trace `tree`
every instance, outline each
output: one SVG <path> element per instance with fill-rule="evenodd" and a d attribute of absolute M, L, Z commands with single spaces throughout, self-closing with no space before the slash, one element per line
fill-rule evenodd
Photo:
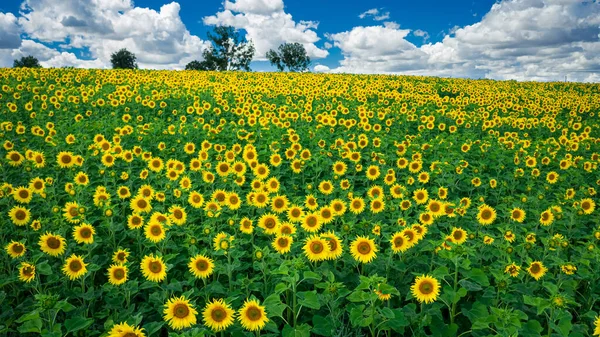
<path fill-rule="evenodd" d="M 113 69 L 137 69 L 138 67 L 136 60 L 136 56 L 131 52 L 124 48 L 111 55 L 111 61 Z"/>
<path fill-rule="evenodd" d="M 306 71 L 311 62 L 310 58 L 307 54 L 303 45 L 299 43 L 284 43 L 278 47 L 279 53 L 273 50 L 269 50 L 266 55 L 267 59 L 281 71 L 283 71 L 286 66 L 289 71 L 295 72 L 298 71 Z"/>
<path fill-rule="evenodd" d="M 218 26 L 214 28 L 214 33 L 208 32 L 207 35 L 212 44 L 208 49 L 204 50 L 203 55 L 204 61 L 193 61 L 187 64 L 185 69 L 194 70 L 210 70 L 223 71 L 240 70 L 251 71 L 249 65 L 254 55 L 255 51 L 252 41 L 248 41 L 243 37 L 231 26 Z"/>
<path fill-rule="evenodd" d="M 43 67 L 40 64 L 38 59 L 31 55 L 28 56 L 24 57 L 23 58 L 22 56 L 20 60 L 14 60 L 13 67 L 18 68 L 24 67 L 25 68 L 39 68 Z"/>

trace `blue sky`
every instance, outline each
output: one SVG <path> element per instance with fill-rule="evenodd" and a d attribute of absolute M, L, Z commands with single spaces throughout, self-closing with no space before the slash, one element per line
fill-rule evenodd
<path fill-rule="evenodd" d="M 267 0 L 205 0 L 201 1 L 119 0 L 10 0 L 0 4 L 0 66 L 11 66 L 14 59 L 32 53 L 46 66 L 109 67 L 110 54 L 124 46 L 137 54 L 140 67 L 158 69 L 181 69 L 191 60 L 201 58 L 202 51 L 209 46 L 205 34 L 216 25 L 233 25 L 254 42 L 257 50 L 251 69 L 258 71 L 275 71 L 263 57 L 267 50 L 286 42 L 301 42 L 313 60 L 311 71 L 323 72 L 408 74 L 459 77 L 529 80 L 562 80 L 566 75 L 570 80 L 599 82 L 600 77 L 600 5 L 597 0 L 512 0 L 399 1 Z"/>

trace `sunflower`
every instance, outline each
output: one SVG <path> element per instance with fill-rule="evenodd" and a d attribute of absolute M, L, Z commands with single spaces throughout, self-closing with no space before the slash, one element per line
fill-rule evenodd
<path fill-rule="evenodd" d="M 517 265 L 514 262 L 506 266 L 504 272 L 512 277 L 517 277 L 519 274 L 521 267 Z"/>
<path fill-rule="evenodd" d="M 395 253 L 401 252 L 405 252 L 407 250 L 412 246 L 406 237 L 405 237 L 403 232 L 397 232 L 391 237 L 390 242 L 392 245 L 392 251 Z"/>
<path fill-rule="evenodd" d="M 172 205 L 169 209 L 169 218 L 171 222 L 179 226 L 181 226 L 185 224 L 187 220 L 187 214 L 184 207 L 182 207 L 178 205 Z"/>
<path fill-rule="evenodd" d="M 13 192 L 12 193 L 14 200 L 22 204 L 27 204 L 31 201 L 33 196 L 33 192 L 27 187 L 21 186 L 16 188 L 15 188 Z"/>
<path fill-rule="evenodd" d="M 318 211 L 319 217 L 322 223 L 325 224 L 331 223 L 334 219 L 335 212 L 334 211 L 330 206 L 324 206 Z"/>
<path fill-rule="evenodd" d="M 25 158 L 22 154 L 17 151 L 12 151 L 8 152 L 5 157 L 8 161 L 9 165 L 16 167 L 21 165 L 25 159 Z"/>
<path fill-rule="evenodd" d="M 89 177 L 86 173 L 82 172 L 78 172 L 74 180 L 77 185 L 85 186 L 88 185 L 89 181 Z"/>
<path fill-rule="evenodd" d="M 533 262 L 532 262 L 527 270 L 530 275 L 536 280 L 538 280 L 542 277 L 544 276 L 548 269 L 545 267 L 541 261 L 535 261 Z"/>
<path fill-rule="evenodd" d="M 127 258 L 128 258 L 130 254 L 128 250 L 124 249 L 119 249 L 113 254 L 112 259 L 112 261 L 119 264 L 123 264 L 127 262 Z"/>
<path fill-rule="evenodd" d="M 266 207 L 269 202 L 269 198 L 267 193 L 263 192 L 256 192 L 253 199 L 253 206 L 258 208 L 262 208 Z"/>
<path fill-rule="evenodd" d="M 166 238 L 166 233 L 165 229 L 161 223 L 159 222 L 149 222 L 145 227 L 144 231 L 145 237 L 149 240 L 154 243 L 158 243 Z"/>
<path fill-rule="evenodd" d="M 259 219 L 258 223 L 258 227 L 262 228 L 264 230 L 265 234 L 270 235 L 275 234 L 280 224 L 280 220 L 279 219 L 276 215 L 269 213 L 264 213 Z"/>
<path fill-rule="evenodd" d="M 139 327 L 129 325 L 125 322 L 119 324 L 115 324 L 109 332 L 108 337 L 146 337 L 144 333 L 142 328 L 137 328 Z"/>
<path fill-rule="evenodd" d="M 293 239 L 291 236 L 285 235 L 277 235 L 273 241 L 272 246 L 278 253 L 283 254 L 287 253 L 290 251 L 292 243 L 293 243 Z"/>
<path fill-rule="evenodd" d="M 343 247 L 342 243 L 340 239 L 334 232 L 330 231 L 321 235 L 321 238 L 326 240 L 328 244 L 329 248 L 329 253 L 327 259 L 332 260 L 334 260 L 338 258 L 342 255 L 343 251 Z"/>
<path fill-rule="evenodd" d="M 91 225 L 87 224 L 82 224 L 80 225 L 75 227 L 73 231 L 73 236 L 75 240 L 78 244 L 90 244 L 94 242 L 94 238 L 93 235 L 95 234 L 95 230 Z"/>
<path fill-rule="evenodd" d="M 328 258 L 329 253 L 329 249 L 328 242 L 317 234 L 316 234 L 306 238 L 304 247 L 303 248 L 304 252 L 307 257 L 311 262 L 315 262 L 322 261 Z"/>
<path fill-rule="evenodd" d="M 304 211 L 303 211 L 302 207 L 301 207 L 297 205 L 291 205 L 287 210 L 287 216 L 289 221 L 292 222 L 301 222 L 304 215 Z"/>
<path fill-rule="evenodd" d="M 128 216 L 127 224 L 128 228 L 132 230 L 140 228 L 143 226 L 144 226 L 144 218 L 137 214 L 132 214 Z"/>
<path fill-rule="evenodd" d="M 151 203 L 150 202 L 150 198 L 147 198 L 142 195 L 138 194 L 137 196 L 131 199 L 130 203 L 130 207 L 134 213 L 149 213 L 152 209 Z"/>
<path fill-rule="evenodd" d="M 14 224 L 18 226 L 24 226 L 28 224 L 30 222 L 31 218 L 31 214 L 29 210 L 27 208 L 19 206 L 14 206 L 8 213 L 9 217 Z"/>
<path fill-rule="evenodd" d="M 235 315 L 235 311 L 222 299 L 213 299 L 212 301 L 207 303 L 203 311 L 202 315 L 206 326 L 215 332 L 222 331 L 226 329 L 234 323 Z"/>
<path fill-rule="evenodd" d="M 127 281 L 128 273 L 128 268 L 123 265 L 113 264 L 108 268 L 107 272 L 109 279 L 109 283 L 116 286 L 120 285 L 126 282 Z"/>
<path fill-rule="evenodd" d="M 427 190 L 423 189 L 418 189 L 414 191 L 413 192 L 413 198 L 417 204 L 421 205 L 426 203 L 427 202 L 429 197 L 428 192 Z"/>
<path fill-rule="evenodd" d="M 585 198 L 580 201 L 580 206 L 584 214 L 590 214 L 594 212 L 596 206 L 594 201 L 590 198 Z"/>
<path fill-rule="evenodd" d="M 82 256 L 77 256 L 79 255 L 72 254 L 66 261 L 62 269 L 63 273 L 68 276 L 70 280 L 74 280 L 81 277 L 87 273 L 87 269 L 86 266 L 89 265 L 85 263 Z"/>
<path fill-rule="evenodd" d="M 11 241 L 5 248 L 6 252 L 13 258 L 17 258 L 22 256 L 26 253 L 26 248 L 24 244 L 20 242 L 15 241 Z"/>
<path fill-rule="evenodd" d="M 214 269 L 214 265 L 213 260 L 208 257 L 204 255 L 199 254 L 191 258 L 189 264 L 188 262 L 188 267 L 190 271 L 196 278 L 200 278 L 205 279 L 212 274 Z"/>
<path fill-rule="evenodd" d="M 553 171 L 552 171 L 548 173 L 546 177 L 546 181 L 551 184 L 555 184 L 558 180 L 559 176 L 559 174 Z"/>
<path fill-rule="evenodd" d="M 215 252 L 216 251 L 223 250 L 226 252 L 231 248 L 231 244 L 234 239 L 234 237 L 227 234 L 223 232 L 219 232 L 213 240 L 213 244 Z"/>
<path fill-rule="evenodd" d="M 363 237 L 359 236 L 351 243 L 350 249 L 352 257 L 357 261 L 363 263 L 368 263 L 372 261 L 376 256 L 377 248 L 373 240 L 367 237 Z"/>
<path fill-rule="evenodd" d="M 251 220 L 247 217 L 244 217 L 240 222 L 240 231 L 245 234 L 252 234 L 253 230 L 253 224 Z"/>
<path fill-rule="evenodd" d="M 246 300 L 243 306 L 239 309 L 238 314 L 238 319 L 244 328 L 249 331 L 258 331 L 264 328 L 264 327 L 269 320 L 264 306 L 261 306 L 257 300 Z"/>
<path fill-rule="evenodd" d="M 303 217 L 301 226 L 305 231 L 309 233 L 318 232 L 322 226 L 323 224 L 318 213 L 308 213 Z"/>
<path fill-rule="evenodd" d="M 491 207 L 485 204 L 484 204 L 479 207 L 479 212 L 477 216 L 477 221 L 482 225 L 489 225 L 495 221 L 496 217 L 496 211 Z"/>
<path fill-rule="evenodd" d="M 443 205 L 444 204 L 439 201 L 434 199 L 430 199 L 429 202 L 426 207 L 426 208 L 430 214 L 431 213 L 434 217 L 438 217 L 444 215 L 445 211 Z"/>
<path fill-rule="evenodd" d="M 593 336 L 595 336 L 600 335 L 600 316 L 596 316 L 598 317 L 595 317 L 594 325 L 594 329 Z"/>
<path fill-rule="evenodd" d="M 511 211 L 510 216 L 511 220 L 521 223 L 525 220 L 525 218 L 526 214 L 524 210 L 520 208 L 513 208 Z"/>
<path fill-rule="evenodd" d="M 550 209 L 543 211 L 540 216 L 540 223 L 545 226 L 548 226 L 552 224 L 554 220 L 554 215 Z"/>
<path fill-rule="evenodd" d="M 22 262 L 19 268 L 19 280 L 28 283 L 32 281 L 35 277 L 35 265 L 26 262 Z"/>
<path fill-rule="evenodd" d="M 62 168 L 69 168 L 75 165 L 76 163 L 73 153 L 64 151 L 61 151 L 57 156 L 57 161 L 58 165 Z"/>
<path fill-rule="evenodd" d="M 349 204 L 350 210 L 353 214 L 357 215 L 363 212 L 365 208 L 365 203 L 363 199 L 359 197 L 355 197 L 351 199 Z"/>
<path fill-rule="evenodd" d="M 373 181 L 377 179 L 380 175 L 380 171 L 379 167 L 375 165 L 372 165 L 368 167 L 366 171 L 366 175 L 367 179 Z"/>
<path fill-rule="evenodd" d="M 374 214 L 380 213 L 384 211 L 385 209 L 385 203 L 383 199 L 372 199 L 370 203 L 370 211 Z"/>
<path fill-rule="evenodd" d="M 312 211 L 316 210 L 318 207 L 318 203 L 317 199 L 314 195 L 310 194 L 305 196 L 305 207 Z"/>
<path fill-rule="evenodd" d="M 196 316 L 198 313 L 188 299 L 186 299 L 184 295 L 178 298 L 176 297 L 171 298 L 164 306 L 165 307 L 163 311 L 164 315 L 164 320 L 168 322 L 169 326 L 174 329 L 179 330 L 189 327 L 197 323 Z"/>
<path fill-rule="evenodd" d="M 423 275 L 417 277 L 411 288 L 412 295 L 421 303 L 425 302 L 427 304 L 434 302 L 437 298 L 440 292 L 440 286 L 438 280 L 428 275 Z"/>
<path fill-rule="evenodd" d="M 55 257 L 61 255 L 65 252 L 66 245 L 66 241 L 63 237 L 59 235 L 55 235 L 48 232 L 41 236 L 38 244 L 40 245 L 42 252 L 50 255 Z"/>
<path fill-rule="evenodd" d="M 450 236 L 451 236 L 453 243 L 460 245 L 464 243 L 467 239 L 467 231 L 461 228 L 458 228 L 454 227 Z"/>
<path fill-rule="evenodd" d="M 166 272 L 167 267 L 160 256 L 146 255 L 142 260 L 140 265 L 141 267 L 142 273 L 147 280 L 155 282 L 160 282 L 165 279 L 167 275 Z"/>
<path fill-rule="evenodd" d="M 334 174 L 340 176 L 341 176 L 345 174 L 347 170 L 347 166 L 344 162 L 340 161 L 336 161 L 333 165 L 332 169 Z"/>
<path fill-rule="evenodd" d="M 83 214 L 80 211 L 81 207 L 75 202 L 67 202 L 63 208 L 63 216 L 69 223 L 76 224 L 80 222 Z"/>
<path fill-rule="evenodd" d="M 191 191 L 188 197 L 188 202 L 192 207 L 197 209 L 202 207 L 202 206 L 204 202 L 204 197 L 200 193 L 196 191 Z"/>

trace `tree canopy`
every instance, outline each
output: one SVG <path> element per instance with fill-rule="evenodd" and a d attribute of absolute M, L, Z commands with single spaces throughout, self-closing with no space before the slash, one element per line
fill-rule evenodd
<path fill-rule="evenodd" d="M 299 43 L 284 43 L 278 47 L 279 53 L 273 50 L 269 50 L 266 55 L 267 59 L 281 71 L 283 71 L 287 67 L 289 71 L 296 72 L 306 71 L 311 62 L 310 58 L 307 54 L 303 45 Z"/>
<path fill-rule="evenodd" d="M 13 65 L 13 67 L 18 68 L 24 67 L 25 68 L 39 68 L 43 67 L 40 64 L 38 59 L 31 55 L 29 55 L 18 60 L 14 60 Z"/>
<path fill-rule="evenodd" d="M 209 70 L 222 71 L 241 70 L 250 71 L 250 63 L 255 53 L 255 49 L 251 40 L 247 41 L 240 33 L 230 26 L 217 26 L 212 33 L 208 31 L 207 36 L 212 45 L 203 52 L 203 61 L 192 61 L 186 65 L 186 70 Z"/>
<path fill-rule="evenodd" d="M 136 56 L 131 52 L 124 48 L 116 52 L 111 55 L 111 62 L 113 69 L 137 69 L 138 67 L 136 60 Z"/>

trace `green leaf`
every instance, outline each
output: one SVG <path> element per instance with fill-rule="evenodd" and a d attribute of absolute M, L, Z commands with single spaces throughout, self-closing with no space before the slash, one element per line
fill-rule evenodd
<path fill-rule="evenodd" d="M 282 283 L 278 283 L 275 287 L 275 292 L 276 294 L 280 294 L 284 292 L 290 288 L 288 284 L 281 282 Z"/>
<path fill-rule="evenodd" d="M 311 329 L 310 325 L 304 323 L 295 327 L 291 327 L 290 325 L 286 324 L 282 332 L 282 336 L 285 337 L 310 337 L 310 333 Z"/>
<path fill-rule="evenodd" d="M 464 288 L 468 291 L 478 291 L 483 289 L 480 285 L 474 282 L 472 282 L 466 279 L 461 279 L 458 283 Z"/>
<path fill-rule="evenodd" d="M 280 295 L 275 293 L 276 294 L 272 294 L 265 299 L 262 304 L 266 307 L 266 310 L 269 316 L 274 317 L 280 317 L 287 306 L 286 304 L 282 303 L 280 299 Z"/>
<path fill-rule="evenodd" d="M 58 301 L 54 306 L 55 309 L 64 311 L 65 312 L 69 312 L 75 309 L 75 306 L 74 306 L 66 301 L 67 300 L 60 300 L 62 301 Z"/>
<path fill-rule="evenodd" d="M 525 337 L 536 337 L 540 336 L 543 330 L 543 329 L 540 323 L 536 320 L 529 320 L 528 322 L 523 325 L 521 330 L 519 331 L 519 335 Z"/>
<path fill-rule="evenodd" d="M 394 311 L 391 309 L 387 307 L 385 307 L 380 310 L 383 317 L 387 318 L 388 319 L 393 319 L 395 316 Z"/>
<path fill-rule="evenodd" d="M 144 329 L 147 336 L 151 336 L 162 328 L 164 324 L 164 322 L 152 322 L 144 325 Z"/>
<path fill-rule="evenodd" d="M 306 307 L 317 310 L 321 307 L 316 291 L 307 291 L 303 292 L 298 292 L 297 295 L 299 299 L 299 304 L 300 304 Z"/>
<path fill-rule="evenodd" d="M 44 275 L 50 275 L 52 274 L 52 270 L 50 265 L 49 265 L 47 261 L 45 261 L 36 265 L 36 270 L 39 274 Z"/>
<path fill-rule="evenodd" d="M 81 330 L 86 328 L 90 326 L 94 322 L 93 319 L 81 317 L 82 316 L 77 316 L 66 320 L 64 324 L 66 329 L 67 329 L 67 334 L 73 332 Z"/>
<path fill-rule="evenodd" d="M 363 295 L 365 295 L 363 291 L 355 291 L 350 294 L 350 295 L 346 297 L 347 300 L 351 302 L 362 302 L 366 301 L 366 297 Z"/>
<path fill-rule="evenodd" d="M 480 285 L 484 287 L 489 286 L 490 284 L 487 276 L 483 270 L 476 268 L 472 268 L 468 273 L 468 277 L 479 284 Z"/>
<path fill-rule="evenodd" d="M 350 320 L 353 326 L 358 326 L 363 316 L 363 312 L 365 307 L 365 305 L 360 305 L 353 307 L 350 311 Z"/>
<path fill-rule="evenodd" d="M 21 323 L 26 322 L 32 320 L 39 319 L 40 317 L 38 310 L 35 310 L 33 311 L 23 315 L 18 319 L 16 321 L 17 323 Z"/>
<path fill-rule="evenodd" d="M 382 324 L 382 329 L 385 329 L 390 328 L 399 333 L 403 333 L 404 331 L 404 327 L 409 326 L 410 324 L 408 320 L 406 319 L 404 310 L 402 309 L 393 309 L 392 311 L 394 315 L 393 318 Z"/>
<path fill-rule="evenodd" d="M 331 323 L 331 319 L 326 319 L 326 318 L 319 315 L 314 315 L 312 319 L 313 327 L 311 330 L 312 333 L 323 336 L 331 336 L 332 334 L 333 326 Z"/>
<path fill-rule="evenodd" d="M 39 333 L 41 332 L 42 325 L 42 321 L 38 314 L 38 317 L 36 318 L 25 321 L 18 329 L 19 332 L 24 333 L 32 332 Z"/>
<path fill-rule="evenodd" d="M 321 280 L 321 276 L 318 274 L 314 272 L 310 271 L 305 271 L 303 275 L 305 280 L 315 280 L 319 281 Z"/>

